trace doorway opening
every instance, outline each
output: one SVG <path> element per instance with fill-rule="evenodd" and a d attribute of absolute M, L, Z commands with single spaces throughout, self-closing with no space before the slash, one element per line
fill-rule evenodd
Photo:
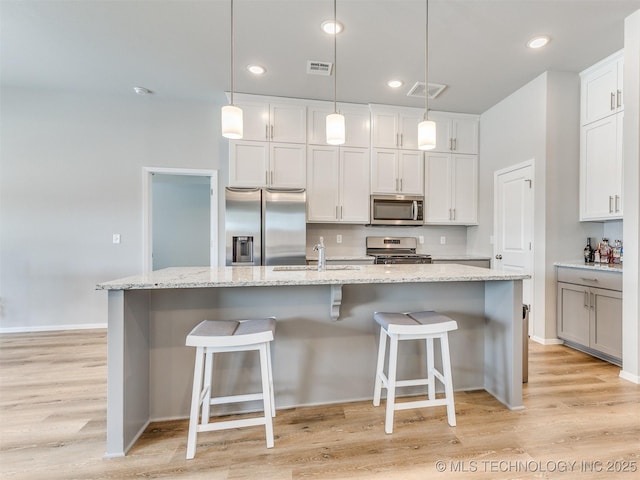
<path fill-rule="evenodd" d="M 167 267 L 182 266 L 218 266 L 218 200 L 217 171 L 188 169 L 144 167 L 143 182 L 143 271 L 147 272 Z"/>

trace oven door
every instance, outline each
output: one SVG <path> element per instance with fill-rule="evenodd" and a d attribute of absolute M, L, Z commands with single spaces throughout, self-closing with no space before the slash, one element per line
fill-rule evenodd
<path fill-rule="evenodd" d="M 395 195 L 371 195 L 371 224 L 378 225 L 423 225 L 424 196 Z"/>

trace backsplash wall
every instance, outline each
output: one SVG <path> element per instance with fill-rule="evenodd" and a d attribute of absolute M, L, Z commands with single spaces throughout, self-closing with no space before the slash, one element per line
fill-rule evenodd
<path fill-rule="evenodd" d="M 405 227 L 370 226 L 346 224 L 317 224 L 307 223 L 307 255 L 314 256 L 313 247 L 318 243 L 321 235 L 324 239 L 327 256 L 360 256 L 366 254 L 366 236 L 406 236 L 415 237 L 424 236 L 424 244 L 418 243 L 418 253 L 427 254 L 457 254 L 474 253 L 466 250 L 467 226 L 439 226 Z M 342 235 L 342 243 L 337 244 L 337 235 Z M 445 237 L 445 245 L 440 243 L 441 237 Z"/>

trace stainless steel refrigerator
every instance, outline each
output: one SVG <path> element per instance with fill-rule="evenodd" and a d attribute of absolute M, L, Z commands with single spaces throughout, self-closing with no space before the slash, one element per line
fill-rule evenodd
<path fill-rule="evenodd" d="M 304 189 L 235 188 L 227 186 L 225 194 L 226 265 L 297 265 L 306 263 L 306 193 Z"/>

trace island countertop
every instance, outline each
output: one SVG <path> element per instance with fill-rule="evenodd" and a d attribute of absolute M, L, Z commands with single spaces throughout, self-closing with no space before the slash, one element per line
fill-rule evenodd
<path fill-rule="evenodd" d="M 185 288 L 312 285 L 329 285 L 395 283 L 466 282 L 481 281 L 505 281 L 526 279 L 530 276 L 506 271 L 454 264 L 413 264 L 409 265 L 329 265 L 325 271 L 319 272 L 315 266 L 278 266 L 254 267 L 249 266 L 233 267 L 173 267 L 147 273 L 101 283 L 95 287 L 99 290 L 125 290 Z"/>

